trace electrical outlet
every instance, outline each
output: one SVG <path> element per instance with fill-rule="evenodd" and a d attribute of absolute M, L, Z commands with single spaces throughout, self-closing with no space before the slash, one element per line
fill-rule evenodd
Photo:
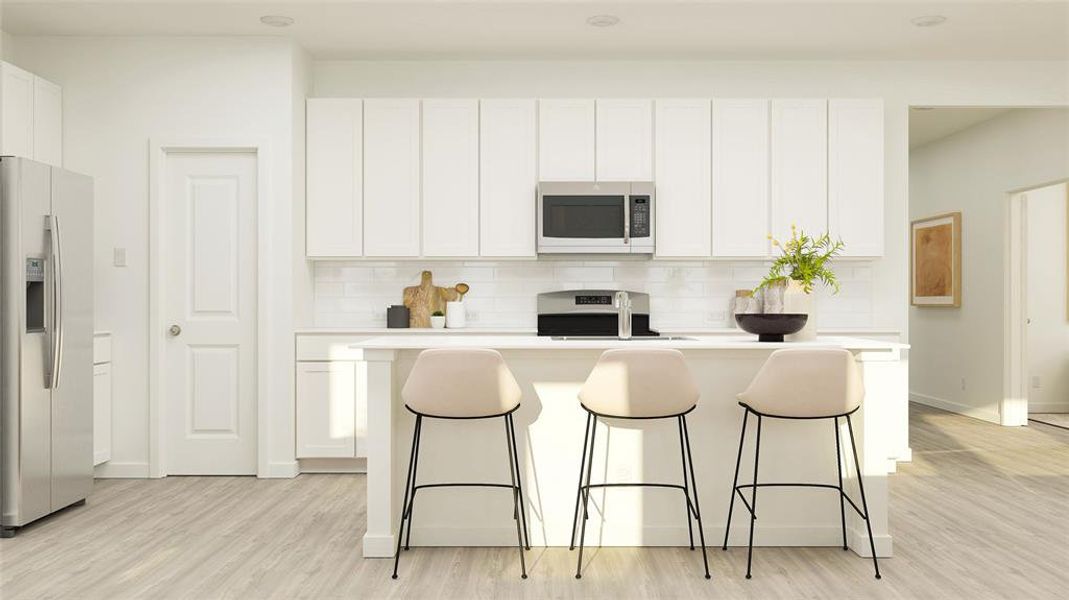
<path fill-rule="evenodd" d="M 113 248 L 113 265 L 117 267 L 123 267 L 127 266 L 126 249 L 121 247 Z"/>
<path fill-rule="evenodd" d="M 1037 375 L 1033 375 L 1031 378 L 1031 388 L 1036 390 L 1041 389 L 1041 377 Z"/>

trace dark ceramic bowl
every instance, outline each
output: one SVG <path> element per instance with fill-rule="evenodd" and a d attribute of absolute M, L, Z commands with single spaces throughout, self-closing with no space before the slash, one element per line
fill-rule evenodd
<path fill-rule="evenodd" d="M 785 335 L 796 333 L 804 327 L 808 319 L 808 314 L 791 313 L 746 314 L 741 313 L 735 315 L 735 319 L 741 329 L 749 333 L 758 335 L 759 342 L 783 342 Z"/>

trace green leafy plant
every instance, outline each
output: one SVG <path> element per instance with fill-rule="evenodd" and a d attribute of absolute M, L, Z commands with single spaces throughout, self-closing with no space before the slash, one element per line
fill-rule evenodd
<path fill-rule="evenodd" d="M 434 311 L 431 315 L 437 317 L 441 317 L 445 316 L 444 312 L 439 310 L 438 311 Z"/>
<path fill-rule="evenodd" d="M 768 274 L 757 287 L 755 291 L 793 279 L 800 282 L 805 293 L 811 293 L 815 283 L 819 281 L 833 289 L 835 294 L 839 292 L 840 287 L 835 274 L 828 266 L 828 262 L 842 251 L 845 246 L 841 240 L 833 241 L 828 233 L 815 238 L 791 225 L 791 237 L 785 244 L 768 235 L 774 246 L 780 248 L 782 254 L 773 263 Z"/>

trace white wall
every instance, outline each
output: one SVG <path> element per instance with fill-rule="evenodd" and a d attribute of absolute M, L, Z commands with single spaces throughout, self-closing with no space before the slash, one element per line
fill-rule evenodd
<path fill-rule="evenodd" d="M 911 372 L 910 377 L 911 395 L 917 401 L 998 423 L 999 405 L 1003 395 L 1004 307 L 1005 240 L 1009 192 L 1069 178 L 1069 109 L 1017 109 L 928 145 L 914 149 L 910 157 L 910 216 L 914 219 L 959 210 L 963 212 L 962 256 L 962 308 L 911 307 L 910 312 Z"/>
<path fill-rule="evenodd" d="M 1063 183 L 1026 192 L 1026 231 L 1028 328 L 1027 357 L 1029 389 L 1029 413 L 1069 412 L 1069 300 L 1069 288 L 1067 284 L 1069 253 L 1067 246 L 1069 191 L 1069 184 Z"/>
<path fill-rule="evenodd" d="M 737 62 L 675 61 L 323 61 L 315 63 L 315 92 L 316 96 L 387 97 L 392 96 L 433 97 L 675 97 L 881 97 L 885 99 L 885 220 L 886 258 L 866 264 L 871 273 L 869 327 L 907 331 L 908 122 L 908 105 L 1028 105 L 1069 104 L 1069 78 L 1065 63 L 1043 62 L 988 63 L 980 62 Z"/>
<path fill-rule="evenodd" d="M 304 185 L 295 169 L 297 124 L 304 120 L 295 107 L 294 81 L 303 72 L 292 44 L 277 38 L 144 38 L 18 37 L 16 59 L 20 65 L 64 86 L 64 146 L 66 167 L 95 177 L 95 287 L 96 329 L 113 331 L 114 444 L 111 461 L 101 471 L 107 475 L 144 476 L 148 459 L 148 155 L 150 138 L 225 138 L 268 142 L 268 159 L 260 167 L 268 170 L 272 212 L 262 216 L 272 223 L 270 244 L 273 286 L 269 305 L 259 307 L 271 315 L 273 333 L 265 345 L 270 351 L 268 414 L 259 417 L 269 421 L 268 468 L 285 473 L 294 464 L 292 435 L 292 334 L 294 263 L 294 196 Z M 113 247 L 127 248 L 128 267 L 111 266 Z"/>

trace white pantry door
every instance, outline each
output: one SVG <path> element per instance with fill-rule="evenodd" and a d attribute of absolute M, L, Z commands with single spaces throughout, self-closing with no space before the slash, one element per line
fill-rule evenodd
<path fill-rule="evenodd" d="M 165 371 L 163 377 L 165 405 L 166 473 L 176 475 L 255 475 L 257 466 L 256 294 L 257 290 L 257 158 L 255 153 L 221 152 L 172 152 L 167 155 L 162 209 L 163 261 L 165 272 Z"/>

